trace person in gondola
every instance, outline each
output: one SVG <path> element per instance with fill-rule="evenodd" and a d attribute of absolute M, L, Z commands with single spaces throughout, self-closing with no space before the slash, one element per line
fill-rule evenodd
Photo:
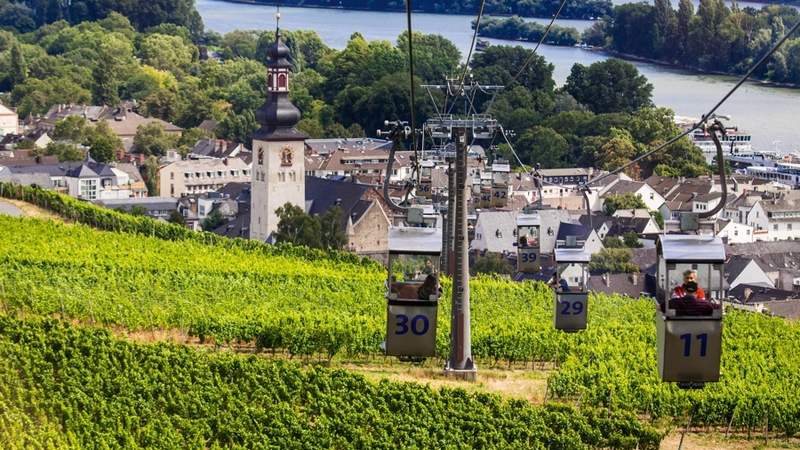
<path fill-rule="evenodd" d="M 675 310 L 677 316 L 700 316 L 712 314 L 714 307 L 707 299 L 703 288 L 698 285 L 697 278 L 697 272 L 694 270 L 686 270 L 683 275 L 683 283 L 675 287 L 672 292 L 670 300 L 670 307 Z"/>
<path fill-rule="evenodd" d="M 439 289 L 438 278 L 434 273 L 430 273 L 425 279 L 423 283 L 418 290 L 418 299 L 423 300 L 429 300 L 431 295 L 436 295 L 439 293 Z"/>

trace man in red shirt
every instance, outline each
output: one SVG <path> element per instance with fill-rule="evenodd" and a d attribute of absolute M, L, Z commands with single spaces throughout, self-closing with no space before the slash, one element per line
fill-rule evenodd
<path fill-rule="evenodd" d="M 675 287 L 672 293 L 670 301 L 670 307 L 676 310 L 676 316 L 698 316 L 711 315 L 713 311 L 713 305 L 707 301 L 704 290 L 697 284 L 697 272 L 694 270 L 687 270 L 683 275 L 683 284 Z"/>

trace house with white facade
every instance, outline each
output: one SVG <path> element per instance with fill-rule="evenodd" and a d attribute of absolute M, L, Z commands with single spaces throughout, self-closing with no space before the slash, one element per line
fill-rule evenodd
<path fill-rule="evenodd" d="M 251 173 L 252 161 L 248 163 L 239 157 L 220 159 L 197 159 L 177 161 L 162 166 L 158 172 L 158 180 L 159 192 L 161 196 L 179 197 L 189 194 L 200 194 L 215 191 L 230 183 L 245 183 L 251 181 Z"/>
<path fill-rule="evenodd" d="M 659 209 L 665 202 L 665 198 L 652 187 L 646 183 L 642 182 L 625 180 L 620 179 L 616 182 L 608 186 L 601 194 L 601 198 L 605 199 L 609 196 L 614 195 L 619 195 L 632 194 L 637 196 L 642 199 L 648 210 L 655 211 Z"/>
<path fill-rule="evenodd" d="M 1 104 L 0 105 L 0 136 L 4 136 L 7 134 L 17 134 L 20 132 L 19 125 L 19 118 L 16 112 Z"/>
<path fill-rule="evenodd" d="M 725 276 L 730 290 L 741 284 L 753 285 L 771 288 L 775 287 L 771 279 L 754 259 L 741 256 L 733 256 L 725 263 Z"/>
<path fill-rule="evenodd" d="M 478 215 L 474 230 L 474 238 L 470 245 L 470 249 L 483 252 L 506 254 L 516 254 L 516 248 L 514 244 L 516 241 L 516 219 L 517 213 L 512 211 L 483 211 Z"/>
<path fill-rule="evenodd" d="M 720 219 L 717 222 L 717 236 L 721 237 L 729 244 L 738 244 L 755 242 L 755 238 L 754 231 L 752 226 L 736 222 L 732 220 Z"/>
<path fill-rule="evenodd" d="M 66 170 L 63 178 L 69 195 L 78 198 L 91 201 L 98 200 L 127 199 L 136 196 L 135 185 L 137 181 L 127 172 L 109 164 L 99 163 L 88 157 L 82 164 Z"/>

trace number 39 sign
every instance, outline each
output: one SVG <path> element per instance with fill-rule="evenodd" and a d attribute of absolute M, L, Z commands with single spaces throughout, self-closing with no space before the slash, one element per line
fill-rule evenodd
<path fill-rule="evenodd" d="M 386 354 L 390 356 L 407 356 L 430 357 L 435 356 L 436 326 L 438 304 L 434 301 L 423 301 L 389 300 L 387 316 Z"/>

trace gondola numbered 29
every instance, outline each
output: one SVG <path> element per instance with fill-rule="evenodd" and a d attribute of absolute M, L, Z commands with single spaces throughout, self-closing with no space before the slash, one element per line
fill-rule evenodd
<path fill-rule="evenodd" d="M 558 248 L 554 249 L 556 266 L 555 310 L 554 323 L 556 329 L 569 332 L 573 332 L 586 329 L 588 313 L 588 265 L 591 255 L 582 248 Z"/>
<path fill-rule="evenodd" d="M 657 350 L 659 374 L 663 382 L 676 382 L 681 388 L 700 388 L 707 382 L 719 381 L 722 341 L 722 310 L 721 300 L 724 289 L 724 265 L 726 257 L 724 245 L 720 237 L 697 235 L 661 235 L 657 245 L 658 262 L 657 271 Z"/>
<path fill-rule="evenodd" d="M 385 348 L 387 356 L 396 356 L 402 359 L 412 360 L 436 356 L 437 315 L 439 295 L 439 263 L 442 234 L 440 228 L 406 227 L 392 227 L 389 231 L 389 252 L 387 286 L 387 331 Z"/>

